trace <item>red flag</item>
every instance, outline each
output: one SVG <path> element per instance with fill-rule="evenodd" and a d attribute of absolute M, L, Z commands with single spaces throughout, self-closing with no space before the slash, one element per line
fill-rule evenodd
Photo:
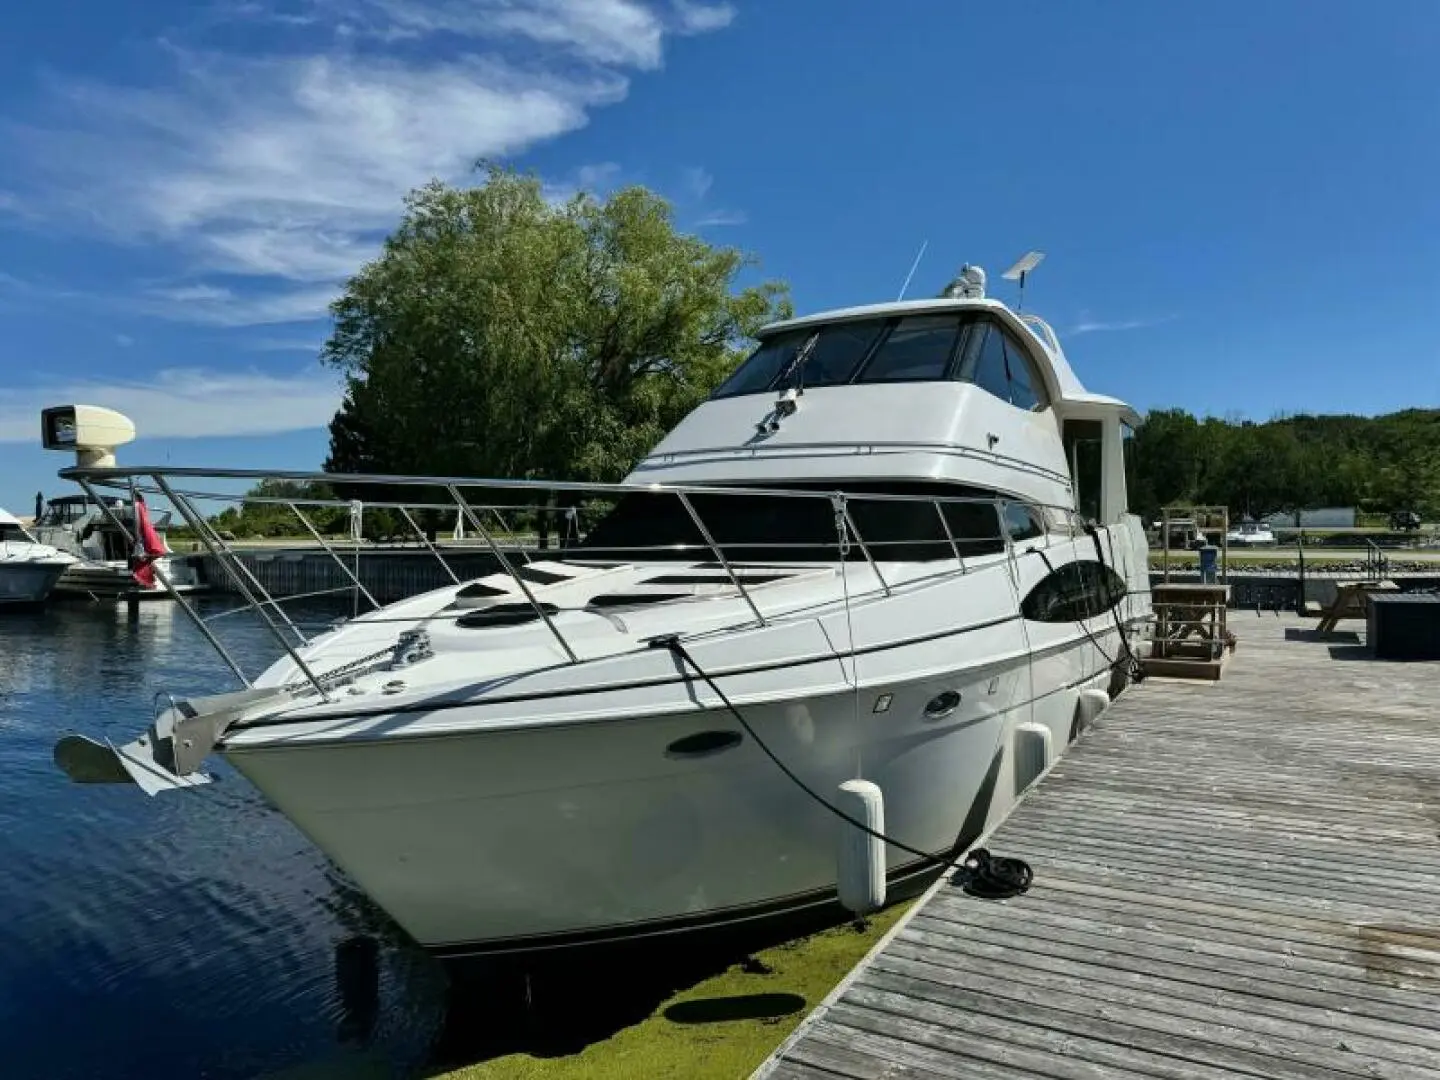
<path fill-rule="evenodd" d="M 143 497 L 136 493 L 133 500 L 137 537 L 136 546 L 129 561 L 132 576 L 144 588 L 154 588 L 156 582 L 155 573 L 152 565 L 156 559 L 168 553 L 168 548 L 151 523 Z"/>

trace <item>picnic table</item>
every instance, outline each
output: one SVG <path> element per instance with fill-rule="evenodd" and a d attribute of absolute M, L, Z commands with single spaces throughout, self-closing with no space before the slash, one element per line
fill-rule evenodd
<path fill-rule="evenodd" d="M 1332 632 L 1340 619 L 1366 619 L 1368 614 L 1367 597 L 1375 593 L 1399 592 L 1399 586 L 1390 580 L 1368 580 L 1343 583 L 1338 586 L 1336 597 L 1329 607 L 1322 610 L 1315 633 L 1322 635 Z"/>

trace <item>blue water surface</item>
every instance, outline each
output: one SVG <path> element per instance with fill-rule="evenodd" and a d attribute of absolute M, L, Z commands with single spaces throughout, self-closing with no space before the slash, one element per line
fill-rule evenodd
<path fill-rule="evenodd" d="M 236 773 L 215 761 L 216 784 L 149 797 L 132 785 L 72 785 L 52 763 L 53 742 L 70 731 L 126 742 L 149 723 L 158 695 L 204 694 L 237 688 L 227 669 L 176 605 L 157 600 L 129 616 L 123 606 L 64 602 L 34 613 L 0 613 L 0 1076 L 12 1080 L 139 1076 L 148 1080 L 331 1075 L 409 1076 L 421 1069 L 444 1016 L 443 975 Z M 360 933 L 380 940 L 380 1008 L 373 1032 L 358 1034 L 336 988 L 334 954 L 337 943 Z M 248 615 L 222 621 L 226 643 L 245 669 L 255 673 L 280 651 L 268 632 Z M 221 601 L 201 605 L 212 615 Z"/>

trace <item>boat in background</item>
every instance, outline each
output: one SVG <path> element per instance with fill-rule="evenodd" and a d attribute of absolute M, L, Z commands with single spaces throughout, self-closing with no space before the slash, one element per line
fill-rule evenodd
<path fill-rule="evenodd" d="M 78 561 L 75 557 L 47 544 L 40 543 L 17 518 L 0 507 L 0 610 L 11 607 L 40 605 L 44 603 L 64 573 Z"/>
<path fill-rule="evenodd" d="M 76 557 L 66 569 L 53 590 L 57 598 L 87 598 L 96 600 L 135 599 L 171 599 L 172 593 L 157 583 L 148 587 L 137 581 L 132 569 L 136 515 L 133 501 L 125 498 L 108 499 L 103 508 L 97 499 L 84 494 L 62 496 L 48 501 L 43 515 L 32 529 L 39 541 Z M 185 558 L 175 556 L 164 539 L 172 517 L 169 510 L 151 514 L 151 523 L 163 546 L 164 554 L 152 561 L 171 583 L 175 593 L 186 594 L 202 591 L 205 586 L 196 568 Z"/>

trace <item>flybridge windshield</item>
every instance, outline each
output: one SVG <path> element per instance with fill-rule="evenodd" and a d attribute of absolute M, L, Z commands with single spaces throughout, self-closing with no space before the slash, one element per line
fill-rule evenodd
<path fill-rule="evenodd" d="M 783 389 L 894 382 L 953 381 L 969 382 L 1022 409 L 1044 408 L 1044 384 L 1029 354 L 1003 326 L 982 312 L 948 312 L 854 320 L 798 328 L 767 337 L 756 350 L 712 396 L 722 398 L 777 391 Z"/>

